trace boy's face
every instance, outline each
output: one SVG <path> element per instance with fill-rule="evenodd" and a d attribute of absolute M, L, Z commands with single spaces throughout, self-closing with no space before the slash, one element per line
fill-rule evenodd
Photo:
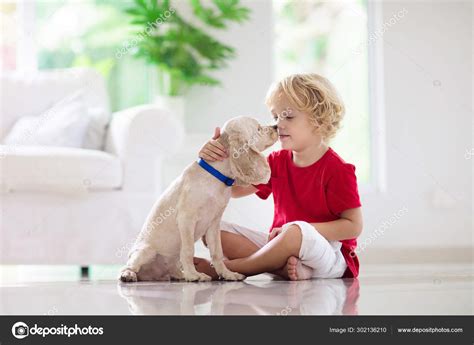
<path fill-rule="evenodd" d="M 310 122 L 308 114 L 296 110 L 290 103 L 286 96 L 282 92 L 270 105 L 270 110 L 277 126 L 279 140 L 283 149 L 291 150 L 299 152 L 314 144 L 319 144 L 322 138 L 315 126 Z"/>

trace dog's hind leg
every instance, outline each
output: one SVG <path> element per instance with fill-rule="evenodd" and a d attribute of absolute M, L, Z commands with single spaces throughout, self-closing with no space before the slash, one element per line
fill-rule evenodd
<path fill-rule="evenodd" d="M 158 254 L 157 254 L 153 260 L 143 264 L 137 274 L 138 281 L 170 281 L 170 276 L 166 262 L 166 258 Z"/>
<path fill-rule="evenodd" d="M 132 251 L 130 255 L 126 265 L 122 270 L 120 276 L 120 280 L 124 282 L 134 282 L 138 281 L 137 273 L 138 273 L 142 265 L 146 264 L 154 259 L 157 253 L 155 249 L 150 246 L 146 246 L 138 248 Z"/>

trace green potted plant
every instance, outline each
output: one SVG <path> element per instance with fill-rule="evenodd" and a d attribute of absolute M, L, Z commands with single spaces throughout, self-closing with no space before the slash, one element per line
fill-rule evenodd
<path fill-rule="evenodd" d="M 184 112 L 184 95 L 188 89 L 194 85 L 207 85 L 212 86 L 221 85 L 220 81 L 211 75 L 212 71 L 225 67 L 228 60 L 235 57 L 235 49 L 219 41 L 206 32 L 204 28 L 226 29 L 228 24 L 232 22 L 242 23 L 249 18 L 250 10 L 240 5 L 239 0 L 212 0 L 212 6 L 204 6 L 200 0 L 177 1 L 163 0 L 135 0 L 133 6 L 125 10 L 131 16 L 131 23 L 139 28 L 129 45 L 131 53 L 136 56 L 144 59 L 157 67 L 157 82 L 158 96 L 156 101 L 167 108 L 171 108 L 176 115 L 182 117 Z M 186 21 L 180 13 L 184 6 L 188 6 L 194 17 L 190 20 Z"/>

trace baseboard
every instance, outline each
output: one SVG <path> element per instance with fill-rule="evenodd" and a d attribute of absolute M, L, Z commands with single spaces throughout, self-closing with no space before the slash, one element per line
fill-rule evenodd
<path fill-rule="evenodd" d="M 362 253 L 357 253 L 361 261 L 368 264 L 407 264 L 411 263 L 418 264 L 447 263 L 472 263 L 473 259 L 474 247 L 459 247 L 437 248 L 415 247 L 405 248 L 401 247 L 397 248 L 366 248 Z"/>

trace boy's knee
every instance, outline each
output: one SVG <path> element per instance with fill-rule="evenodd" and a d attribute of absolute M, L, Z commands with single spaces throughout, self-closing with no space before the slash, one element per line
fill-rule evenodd
<path fill-rule="evenodd" d="M 282 234 L 285 239 L 285 241 L 291 248 L 299 251 L 299 249 L 301 246 L 302 239 L 302 235 L 301 230 L 299 226 L 295 224 L 291 224 Z"/>
<path fill-rule="evenodd" d="M 301 235 L 301 230 L 299 226 L 295 224 L 291 224 L 284 232 L 287 236 L 294 237 L 300 237 Z"/>

